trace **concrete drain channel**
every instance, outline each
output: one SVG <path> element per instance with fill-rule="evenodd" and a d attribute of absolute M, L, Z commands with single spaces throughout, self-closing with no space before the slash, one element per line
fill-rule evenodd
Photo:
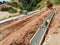
<path fill-rule="evenodd" d="M 42 43 L 44 39 L 45 35 L 48 30 L 47 30 L 51 22 L 51 20 L 52 20 L 55 13 L 55 8 L 45 20 L 43 23 L 40 27 L 39 29 L 38 27 L 38 29 L 34 35 L 31 39 L 29 43 L 31 45 L 42 45 Z"/>

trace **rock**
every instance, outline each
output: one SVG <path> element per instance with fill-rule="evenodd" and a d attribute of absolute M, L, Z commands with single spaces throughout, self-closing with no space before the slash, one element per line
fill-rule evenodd
<path fill-rule="evenodd" d="M 4 36 L 1 34 L 0 35 L 0 42 L 2 40 Z"/>

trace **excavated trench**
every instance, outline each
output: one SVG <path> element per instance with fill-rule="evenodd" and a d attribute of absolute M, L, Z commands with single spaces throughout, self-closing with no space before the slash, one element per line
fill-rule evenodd
<path fill-rule="evenodd" d="M 34 15 L 29 17 L 30 18 L 25 18 L 27 19 L 20 21 L 22 22 L 17 22 L 16 24 L 11 26 L 7 28 L 2 29 L 2 31 L 0 28 L 0 34 L 4 35 L 4 39 L 5 38 L 12 33 L 16 31 L 20 28 L 27 24 L 36 18 L 40 16 L 40 14 L 41 14 L 46 11 L 42 11 L 41 13 L 37 14 Z M 13 22 L 13 21 L 12 20 L 12 22 Z M 10 21 L 10 23 L 11 23 L 11 22 Z M 16 27 L 17 27 L 17 28 L 16 29 Z"/>
<path fill-rule="evenodd" d="M 25 20 L 16 24 L 5 29 L 5 28 L 3 30 L 1 30 L 2 32 L 0 33 L 6 36 L 7 35 L 8 35 L 7 38 L 5 37 L 5 39 L 4 39 L 0 43 L 2 45 L 3 44 L 3 45 L 29 45 L 29 42 L 32 37 L 35 33 L 37 30 L 41 25 L 44 20 L 50 14 L 51 10 L 49 12 L 47 12 L 44 14 L 40 16 L 40 13 L 37 15 L 30 18 L 28 18 Z M 17 33 L 20 35 L 20 32 L 22 33 L 21 35 L 21 37 L 18 36 L 18 40 L 17 41 L 12 41 L 12 43 L 10 43 L 11 41 L 9 42 L 8 40 L 10 40 L 10 37 L 11 35 L 15 35 L 13 33 L 18 32 L 16 33 L 17 36 Z M 30 24 L 29 26 L 32 25 L 31 27 L 26 27 L 29 28 L 29 30 L 27 28 L 26 31 L 24 30 L 25 28 L 23 28 L 23 27 L 25 27 L 25 25 L 28 26 L 28 24 Z M 13 36 L 13 39 L 12 40 L 14 39 L 17 38 L 17 37 L 15 37 Z M 22 28 L 21 28 L 22 30 L 20 31 L 20 27 L 22 27 Z M 35 22 L 35 24 L 33 22 Z M 32 23 L 31 25 L 30 23 Z M 5 30 L 3 31 L 3 30 Z M 5 34 L 5 33 L 7 33 Z M 5 40 L 5 39 L 7 39 Z M 33 17 L 34 17 L 34 18 Z M 33 24 L 34 24 L 34 25 Z M 7 31 L 6 30 L 7 30 Z M 9 31 L 8 31 L 9 30 Z M 10 30 L 11 30 L 11 31 Z M 6 31 L 6 32 L 5 32 Z M 20 32 L 19 31 L 20 31 Z M 24 32 L 25 31 L 25 32 Z M 23 32 L 23 33 L 22 32 Z M 12 37 L 11 37 L 12 38 Z M 9 39 L 8 38 L 9 38 Z M 7 41 L 6 40 L 7 40 Z M 6 41 L 6 42 L 5 41 Z M 7 43 L 7 44 L 6 44 Z"/>
<path fill-rule="evenodd" d="M 40 26 L 44 20 L 48 15 L 48 14 L 44 16 L 41 16 L 41 17 L 37 23 L 33 26 L 32 27 L 32 28 L 28 30 L 22 39 L 23 40 L 18 40 L 17 42 L 10 44 L 13 45 L 29 45 L 29 42 L 32 37 Z"/>
<path fill-rule="evenodd" d="M 59 33 L 60 33 L 58 29 L 60 28 L 60 8 L 56 8 L 56 12 L 54 16 L 48 29 L 48 31 L 45 38 L 43 45 L 60 45 L 59 40 Z"/>

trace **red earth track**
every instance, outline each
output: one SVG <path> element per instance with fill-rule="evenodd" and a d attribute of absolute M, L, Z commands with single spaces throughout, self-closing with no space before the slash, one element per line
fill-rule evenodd
<path fill-rule="evenodd" d="M 5 28 L 2 27 L 3 29 L 0 29 L 0 34 L 2 34 L 4 36 L 4 38 L 7 37 L 8 35 L 16 31 L 17 30 L 33 20 L 36 18 L 41 15 L 42 12 L 44 13 L 45 11 L 42 11 L 41 13 L 39 12 L 38 14 L 36 13 L 36 14 L 32 14 L 31 16 L 28 16 L 28 18 L 25 17 L 24 20 L 21 19 L 22 21 L 20 21 L 20 19 L 18 21 L 16 21 L 16 24 L 12 25 L 9 27 L 10 24 L 8 24 L 8 27 L 5 27 Z M 20 22 L 19 21 L 20 21 Z M 16 28 L 17 27 L 17 28 Z"/>
<path fill-rule="evenodd" d="M 27 45 L 28 42 L 25 44 L 23 41 L 23 37 L 26 42 L 25 38 L 26 39 L 25 37 L 30 37 L 28 35 L 32 36 L 30 38 L 31 38 L 34 33 L 35 33 L 37 28 L 41 25 L 44 20 L 48 15 L 51 11 L 52 10 L 49 10 L 43 14 L 41 14 L 41 15 L 37 17 L 33 20 L 21 28 L 14 32 L 4 39 L 5 40 L 0 41 L 0 45 L 15 45 L 19 44 L 22 45 Z M 29 40 L 28 38 L 27 40 Z M 21 40 L 22 42 L 20 42 Z M 21 43 L 23 42 L 23 44 Z M 31 32 L 31 33 L 30 34 L 30 32 Z M 32 32 L 32 35 L 31 34 Z"/>
<path fill-rule="evenodd" d="M 27 19 L 27 18 L 31 17 L 36 14 L 40 12 L 41 11 L 34 13 L 27 15 L 29 16 L 25 16 L 22 18 L 20 18 L 16 20 L 10 21 L 0 25 L 0 30 L 4 29 L 11 26 L 12 26 L 18 22 L 20 22 Z M 25 17 L 25 18 L 24 19 L 24 17 Z M 7 26 L 4 26 L 5 25 Z M 10 26 L 8 26 L 8 25 L 9 25 Z M 2 27 L 3 27 L 3 28 L 2 29 Z"/>

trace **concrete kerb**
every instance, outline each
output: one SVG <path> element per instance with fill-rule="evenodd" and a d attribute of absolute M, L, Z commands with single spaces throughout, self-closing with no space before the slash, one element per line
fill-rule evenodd
<path fill-rule="evenodd" d="M 21 18 L 25 16 L 29 15 L 36 12 L 40 11 L 41 10 L 37 10 L 30 12 L 26 15 L 22 15 L 14 17 L 13 17 L 3 20 L 0 21 L 0 24 L 10 21 L 15 20 L 19 18 Z"/>

